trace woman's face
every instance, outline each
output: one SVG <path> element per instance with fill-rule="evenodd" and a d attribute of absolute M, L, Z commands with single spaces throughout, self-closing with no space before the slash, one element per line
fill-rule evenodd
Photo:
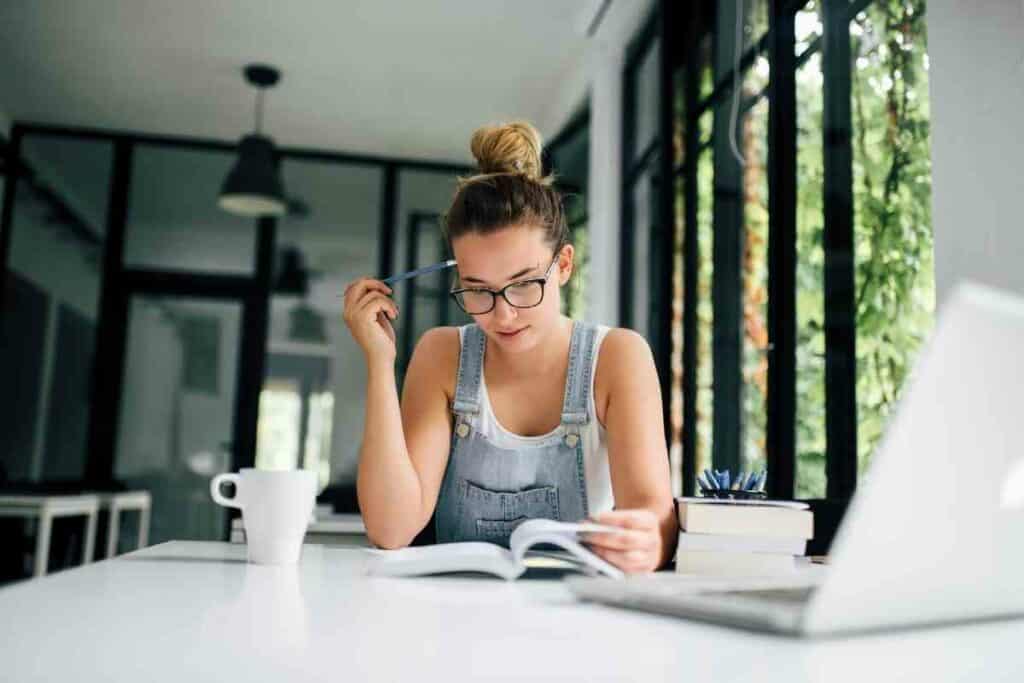
<path fill-rule="evenodd" d="M 504 297 L 496 296 L 494 308 L 490 312 L 471 316 L 487 335 L 508 352 L 522 352 L 533 348 L 556 329 L 560 320 L 560 288 L 568 279 L 572 270 L 573 247 L 569 244 L 563 247 L 555 264 L 551 247 L 545 242 L 543 229 L 530 226 L 512 226 L 489 234 L 467 233 L 455 239 L 452 244 L 459 276 L 458 288 L 484 288 L 497 291 L 510 284 L 544 277 L 550 271 L 540 304 L 531 308 L 518 308 L 509 304 Z"/>

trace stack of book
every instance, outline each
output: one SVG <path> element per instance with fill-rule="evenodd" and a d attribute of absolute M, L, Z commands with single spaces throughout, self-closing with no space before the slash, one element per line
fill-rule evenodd
<path fill-rule="evenodd" d="M 675 500 L 680 530 L 676 555 L 676 571 L 680 573 L 711 575 L 766 575 L 795 570 L 805 552 L 807 540 L 813 537 L 813 515 L 805 503 L 786 501 L 744 500 L 681 497 Z"/>

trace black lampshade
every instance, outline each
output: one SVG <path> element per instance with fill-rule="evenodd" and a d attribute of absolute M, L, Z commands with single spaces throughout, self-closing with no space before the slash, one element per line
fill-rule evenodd
<path fill-rule="evenodd" d="M 223 184 L 219 199 L 219 206 L 229 212 L 246 216 L 284 215 L 287 210 L 287 204 L 275 157 L 273 142 L 270 138 L 255 133 L 243 137 L 239 144 L 238 160 Z"/>

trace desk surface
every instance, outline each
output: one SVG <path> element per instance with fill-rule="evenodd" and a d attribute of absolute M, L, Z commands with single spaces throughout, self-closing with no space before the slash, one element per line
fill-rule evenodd
<path fill-rule="evenodd" d="M 408 579 L 367 578 L 362 574 L 367 551 L 307 545 L 298 567 L 282 568 L 247 565 L 244 546 L 221 543 L 174 542 L 0 589 L 0 655 L 4 681 L 206 681 L 525 680 L 764 681 L 1012 680 L 1023 670 L 1016 653 L 1024 637 L 1024 620 L 810 642 L 750 633 L 574 601 L 558 580 L 523 579 L 509 583 L 484 577 L 443 577 Z"/>

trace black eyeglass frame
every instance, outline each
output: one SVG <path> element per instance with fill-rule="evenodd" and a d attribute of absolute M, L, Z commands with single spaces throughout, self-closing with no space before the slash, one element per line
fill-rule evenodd
<path fill-rule="evenodd" d="M 451 290 L 449 294 L 459 307 L 469 315 L 484 315 L 494 310 L 499 294 L 511 307 L 522 309 L 537 307 L 543 302 L 546 290 L 546 284 L 552 273 L 552 269 L 557 262 L 560 254 L 559 249 L 543 277 L 520 280 L 510 283 L 499 290 L 494 290 L 482 287 L 471 287 Z M 519 286 L 532 283 L 541 283 L 541 296 L 537 303 L 527 306 L 520 306 L 510 301 L 505 292 L 512 287 Z M 490 307 L 482 312 L 471 312 L 467 310 L 460 300 L 458 295 L 466 292 L 488 292 L 492 297 Z"/>

